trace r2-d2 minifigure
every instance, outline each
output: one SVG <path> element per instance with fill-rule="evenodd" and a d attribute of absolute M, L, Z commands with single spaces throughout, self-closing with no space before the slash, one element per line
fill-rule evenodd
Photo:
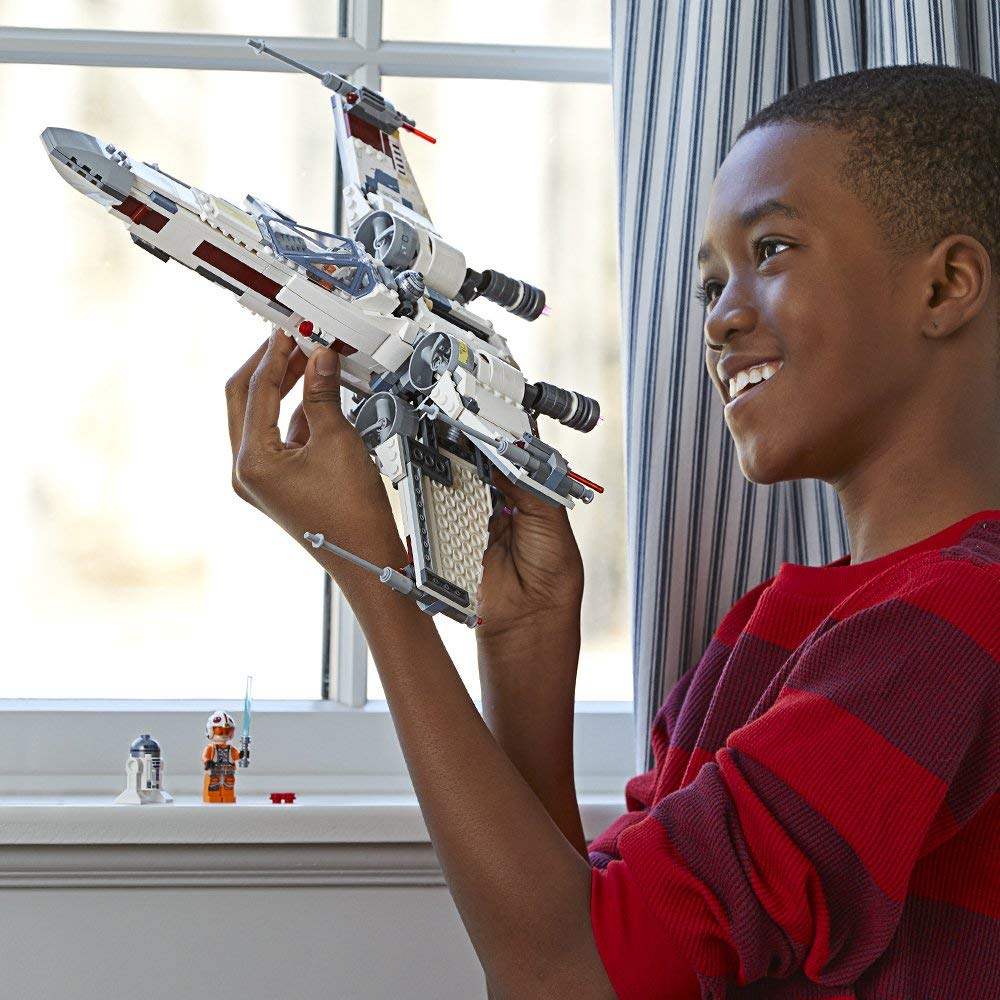
<path fill-rule="evenodd" d="M 130 756 L 126 763 L 126 788 L 115 800 L 116 804 L 153 804 L 170 803 L 174 800 L 162 787 L 163 766 L 159 744 L 148 734 L 141 734 L 131 745 Z"/>

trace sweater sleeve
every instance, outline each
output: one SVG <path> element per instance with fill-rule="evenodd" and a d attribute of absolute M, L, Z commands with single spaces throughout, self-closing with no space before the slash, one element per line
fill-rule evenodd
<path fill-rule="evenodd" d="M 611 860 L 617 859 L 617 840 L 622 831 L 645 817 L 655 797 L 656 782 L 670 743 L 671 733 L 687 692 L 697 671 L 692 669 L 682 676 L 674 685 L 653 721 L 651 739 L 654 758 L 654 768 L 628 779 L 625 789 L 626 812 L 620 816 L 588 844 L 590 862 L 594 867 L 604 869 Z"/>
<path fill-rule="evenodd" d="M 915 864 L 965 826 L 1000 787 L 1000 698 L 1000 578 L 994 569 L 937 560 L 909 570 L 907 585 L 880 600 L 852 595 L 795 651 L 771 694 L 686 785 L 661 799 L 617 837 L 620 858 L 592 877 L 607 877 L 618 863 L 629 877 L 618 879 L 614 906 L 653 920 L 664 941 L 671 940 L 696 972 L 705 999 L 726 997 L 728 985 L 801 974 L 820 985 L 848 987 L 883 953 L 895 933 Z M 606 965 L 646 963 L 654 977 L 657 958 L 640 948 L 623 957 L 601 951 Z M 644 994 L 621 992 L 621 1000 Z"/>

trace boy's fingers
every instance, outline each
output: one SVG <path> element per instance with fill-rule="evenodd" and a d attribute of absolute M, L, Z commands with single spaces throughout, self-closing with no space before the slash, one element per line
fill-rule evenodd
<path fill-rule="evenodd" d="M 246 404 L 250 378 L 260 363 L 270 341 L 270 336 L 257 349 L 228 381 L 226 387 L 229 433 L 233 455 L 237 454 L 241 444 L 245 418 Z M 280 390 L 280 395 L 283 399 L 303 374 L 308 358 L 297 345 L 289 358 L 284 378 Z"/>
<path fill-rule="evenodd" d="M 534 497 L 508 479 L 495 465 L 492 471 L 494 487 L 500 492 L 501 496 L 500 502 L 493 514 L 493 518 L 498 519 L 503 515 L 509 516 L 515 508 L 523 506 L 522 498 L 527 497 L 529 506 Z"/>
<path fill-rule="evenodd" d="M 511 531 L 511 517 L 502 513 L 503 505 L 502 499 L 498 510 L 490 519 L 488 523 L 488 534 L 486 554 L 495 549 L 504 539 L 508 539 Z"/>
<path fill-rule="evenodd" d="M 280 407 L 281 389 L 290 356 L 295 346 L 293 339 L 276 328 L 257 367 L 249 379 L 243 433 L 243 445 L 254 451 L 281 448 L 281 441 L 277 425 Z"/>
<path fill-rule="evenodd" d="M 302 404 L 300 402 L 293 412 L 289 422 L 288 432 L 286 436 L 286 447 L 302 447 L 308 442 L 310 435 L 309 427 Z"/>
<path fill-rule="evenodd" d="M 242 439 L 249 380 L 263 357 L 271 338 L 267 338 L 226 383 L 227 414 L 231 445 L 234 456 L 238 453 Z"/>
<path fill-rule="evenodd" d="M 286 370 L 280 391 L 280 395 L 283 399 L 302 376 L 309 358 L 297 344 L 289 357 Z"/>
<path fill-rule="evenodd" d="M 526 489 L 510 480 L 494 467 L 494 474 L 495 484 L 505 496 L 508 509 L 517 509 L 519 513 L 544 513 L 557 510 L 554 506 L 541 499 Z"/>

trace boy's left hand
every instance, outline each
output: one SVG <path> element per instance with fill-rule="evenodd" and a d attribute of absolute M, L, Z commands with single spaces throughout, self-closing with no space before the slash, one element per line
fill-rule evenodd
<path fill-rule="evenodd" d="M 285 332 L 276 329 L 226 384 L 229 431 L 233 454 L 232 483 L 237 494 L 269 516 L 310 552 L 319 555 L 303 538 L 305 531 L 320 532 L 330 541 L 378 565 L 404 566 L 407 559 L 380 473 L 356 429 L 342 412 L 340 386 L 340 356 L 336 351 L 318 347 L 308 359 Z M 303 400 L 291 417 L 286 441 L 282 441 L 277 424 L 281 400 L 301 377 L 303 381 Z M 339 584 L 342 574 L 357 575 L 358 567 L 329 552 L 323 561 Z"/>

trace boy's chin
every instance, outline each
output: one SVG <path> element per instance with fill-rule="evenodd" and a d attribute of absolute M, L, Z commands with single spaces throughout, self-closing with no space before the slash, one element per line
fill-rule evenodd
<path fill-rule="evenodd" d="M 801 469 L 796 467 L 773 449 L 762 451 L 756 450 L 749 452 L 738 448 L 738 458 L 741 471 L 747 480 L 756 485 L 772 485 L 780 482 L 804 478 L 808 478 L 808 474 Z"/>

